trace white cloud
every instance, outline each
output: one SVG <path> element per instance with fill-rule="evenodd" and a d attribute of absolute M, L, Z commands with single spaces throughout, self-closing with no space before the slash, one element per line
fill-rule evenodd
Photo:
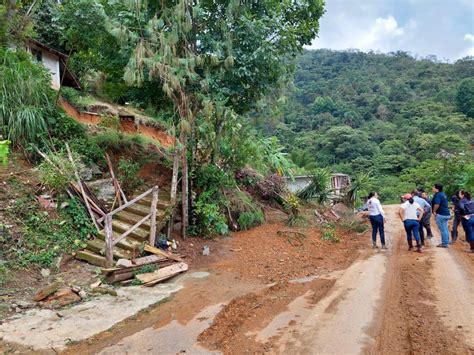
<path fill-rule="evenodd" d="M 474 35 L 472 34 L 465 34 L 464 39 L 466 41 L 474 42 Z"/>
<path fill-rule="evenodd" d="M 472 20 L 474 16 L 474 7 L 471 0 L 450 0 L 449 4 L 441 0 L 376 0 L 364 1 L 330 0 L 326 2 L 326 12 L 320 23 L 320 33 L 309 48 L 328 48 L 338 50 L 350 49 L 371 50 L 383 52 L 402 50 L 420 56 L 436 55 L 443 60 L 455 60 L 463 56 L 473 54 L 474 34 Z"/>
<path fill-rule="evenodd" d="M 405 28 L 399 26 L 397 20 L 392 16 L 390 15 L 385 18 L 377 18 L 370 28 L 364 31 L 355 42 L 355 47 L 364 51 L 374 49 L 385 51 L 390 50 L 391 44 L 393 40 L 405 34 Z"/>

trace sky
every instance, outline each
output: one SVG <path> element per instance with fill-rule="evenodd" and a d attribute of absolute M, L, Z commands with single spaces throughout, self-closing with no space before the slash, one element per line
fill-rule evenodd
<path fill-rule="evenodd" d="M 469 55 L 474 56 L 474 0 L 326 0 L 326 12 L 320 22 L 319 38 L 315 39 L 309 48 L 328 48 L 337 50 L 348 49 L 371 50 L 384 53 L 400 50 L 406 51 L 415 56 L 424 57 L 434 54 L 440 60 L 453 62 L 458 59 Z"/>

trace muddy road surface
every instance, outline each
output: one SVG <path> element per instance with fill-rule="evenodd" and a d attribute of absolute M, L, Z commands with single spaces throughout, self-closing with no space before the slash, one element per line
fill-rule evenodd
<path fill-rule="evenodd" d="M 448 249 L 436 248 L 440 236 L 435 227 L 435 238 L 428 240 L 422 254 L 407 250 L 407 245 L 402 225 L 397 215 L 398 206 L 388 206 L 386 230 L 388 250 L 372 249 L 369 233 L 340 242 L 337 246 L 321 243 L 319 236 L 314 236 L 312 249 L 298 261 L 302 269 L 314 265 L 314 273 L 294 274 L 287 272 L 283 265 L 294 259 L 296 250 L 302 251 L 306 244 L 297 244 L 292 250 L 280 248 L 275 238 L 270 248 L 277 248 L 280 254 L 266 268 L 262 260 L 262 271 L 251 267 L 265 251 L 252 252 L 247 246 L 255 236 L 234 238 L 226 253 L 216 256 L 216 261 L 202 269 L 202 277 L 193 277 L 183 282 L 183 288 L 167 300 L 116 325 L 107 331 L 75 344 L 71 344 L 61 352 L 71 354 L 265 354 L 474 354 L 474 255 L 466 253 L 467 244 L 460 242 Z M 242 265 L 240 269 L 233 267 L 232 260 L 238 251 Z M 266 227 L 257 230 L 262 238 L 274 232 Z M 273 281 L 272 273 L 284 276 Z M 313 254 L 322 249 L 324 256 Z"/>

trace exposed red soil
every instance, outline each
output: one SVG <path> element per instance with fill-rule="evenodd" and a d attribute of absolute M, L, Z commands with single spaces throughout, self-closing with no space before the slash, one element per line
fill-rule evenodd
<path fill-rule="evenodd" d="M 266 224 L 247 231 L 234 233 L 228 244 L 229 258 L 216 262 L 212 267 L 218 270 L 229 271 L 238 273 L 242 279 L 257 279 L 263 282 L 279 282 L 344 268 L 351 264 L 361 254 L 357 251 L 367 248 L 368 242 L 368 235 L 359 235 L 352 233 L 338 231 L 339 243 L 321 240 L 321 235 L 318 227 L 304 228 L 290 228 L 281 223 L 275 224 Z M 298 232 L 306 236 L 300 240 L 290 232 Z"/>
<path fill-rule="evenodd" d="M 376 344 L 374 348 L 368 352 L 372 353 L 395 354 L 472 354 L 472 349 L 468 349 L 460 335 L 447 328 L 441 320 L 436 307 L 436 298 L 433 291 L 434 285 L 432 271 L 433 257 L 428 253 L 420 255 L 407 251 L 405 238 L 400 238 L 399 242 L 395 249 L 396 256 L 392 257 L 387 280 L 386 296 L 384 298 L 384 311 L 382 315 L 381 325 Z M 434 248 L 428 244 L 426 249 Z"/>
<path fill-rule="evenodd" d="M 140 123 L 138 124 L 129 117 L 120 117 L 120 126 L 122 132 L 130 134 L 140 134 L 156 141 L 166 148 L 173 146 L 175 141 L 175 138 L 165 133 L 163 130 Z M 101 122 L 102 118 L 100 114 L 85 112 L 80 112 L 64 99 L 60 99 L 60 104 L 68 115 L 80 123 L 88 125 L 97 125 Z"/>
<path fill-rule="evenodd" d="M 268 325 L 275 315 L 285 311 L 287 307 L 295 298 L 311 292 L 311 303 L 315 303 L 325 296 L 336 281 L 320 279 L 302 284 L 290 284 L 286 282 L 278 283 L 259 292 L 253 292 L 234 299 L 227 305 L 220 312 L 215 318 L 212 325 L 199 336 L 198 340 L 208 349 L 221 351 L 225 354 L 242 354 L 244 348 L 246 353 L 259 354 L 273 351 L 273 345 L 271 340 L 265 343 L 255 341 L 256 335 L 252 335 L 252 331 L 256 332 Z"/>

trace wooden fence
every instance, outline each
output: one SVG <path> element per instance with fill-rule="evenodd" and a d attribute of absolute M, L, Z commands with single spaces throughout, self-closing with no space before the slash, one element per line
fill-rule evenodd
<path fill-rule="evenodd" d="M 154 187 L 122 205 L 97 220 L 98 224 L 103 222 L 105 234 L 105 255 L 107 262 L 107 267 L 113 267 L 113 249 L 115 245 L 132 233 L 150 218 L 150 230 L 149 243 L 151 246 L 155 246 L 156 230 L 156 219 L 158 200 L 158 196 L 159 190 L 158 186 L 154 186 Z M 152 195 L 150 213 L 139 221 L 129 229 L 116 238 L 115 239 L 113 233 L 112 220 L 114 215 L 128 207 L 136 203 L 150 194 Z"/>

